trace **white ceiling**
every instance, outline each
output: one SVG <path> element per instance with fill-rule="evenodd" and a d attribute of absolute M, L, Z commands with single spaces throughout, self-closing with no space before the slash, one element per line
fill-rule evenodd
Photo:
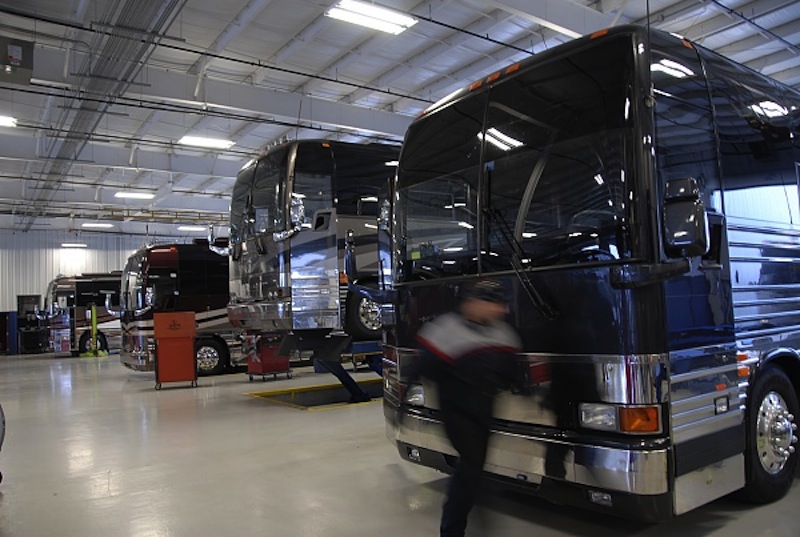
<path fill-rule="evenodd" d="M 342 140 L 399 142 L 412 118 L 433 101 L 503 66 L 586 33 L 614 25 L 648 22 L 655 27 L 675 32 L 800 89 L 800 3 L 796 0 L 495 0 L 381 0 L 375 3 L 416 16 L 420 22 L 401 35 L 384 34 L 323 16 L 335 0 L 0 0 L 0 36 L 35 42 L 32 83 L 18 86 L 0 77 L 0 114 L 18 118 L 17 128 L 0 128 L 0 228 L 20 232 L 43 229 L 80 229 L 82 223 L 103 220 L 115 225 L 106 232 L 178 237 L 177 224 L 214 224 L 224 236 L 230 192 L 238 169 L 264 147 L 283 138 L 333 138 Z M 178 146 L 176 141 L 187 134 L 229 138 L 237 143 L 227 151 L 197 151 Z M 124 187 L 156 193 L 151 201 L 116 199 L 113 194 Z"/>

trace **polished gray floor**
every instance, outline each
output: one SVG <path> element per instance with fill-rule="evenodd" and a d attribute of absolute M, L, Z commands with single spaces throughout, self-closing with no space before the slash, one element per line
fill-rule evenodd
<path fill-rule="evenodd" d="M 20 357 L 0 356 L 0 400 L 7 417 L 7 433 L 0 455 L 0 537 L 73 536 L 189 537 L 250 536 L 296 537 L 436 536 L 445 478 L 437 472 L 402 461 L 385 437 L 381 406 L 377 402 L 306 411 L 246 395 L 250 391 L 331 382 L 333 377 L 302 370 L 293 379 L 250 383 L 244 373 L 200 379 L 197 389 L 176 382 L 154 391 L 154 375 L 129 372 L 114 358 L 59 358 L 41 355 Z M 524 496 L 502 493 L 477 510 L 470 536 L 699 536 L 795 537 L 800 534 L 800 479 L 786 499 L 771 505 L 752 508 L 725 498 L 663 525 L 650 525 L 563 508 Z"/>

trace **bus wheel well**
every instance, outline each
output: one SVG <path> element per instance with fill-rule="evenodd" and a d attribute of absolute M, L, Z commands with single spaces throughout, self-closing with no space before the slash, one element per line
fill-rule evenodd
<path fill-rule="evenodd" d="M 345 331 L 356 340 L 366 340 L 379 339 L 382 327 L 381 320 L 380 305 L 366 298 L 348 291 L 345 308 Z M 360 280 L 358 284 L 370 287 L 377 286 L 377 280 L 374 280 L 365 278 Z"/>
<path fill-rule="evenodd" d="M 84 331 L 79 338 L 78 347 L 78 354 L 89 352 L 91 349 L 91 342 L 92 334 L 90 329 Z M 97 344 L 98 350 L 108 351 L 108 343 L 107 338 L 102 331 L 97 331 Z"/>
<path fill-rule="evenodd" d="M 795 393 L 800 399 L 800 356 L 793 353 L 781 353 L 767 358 L 761 366 L 759 370 L 765 369 L 767 367 L 778 367 L 786 374 L 794 388 Z"/>
<path fill-rule="evenodd" d="M 797 438 L 796 419 L 800 414 L 797 387 L 787 372 L 783 362 L 796 365 L 796 361 L 790 357 L 776 357 L 760 367 L 753 381 L 748 397 L 746 410 L 745 486 L 737 495 L 743 500 L 761 504 L 774 501 L 784 496 L 792 484 L 800 455 Z"/>

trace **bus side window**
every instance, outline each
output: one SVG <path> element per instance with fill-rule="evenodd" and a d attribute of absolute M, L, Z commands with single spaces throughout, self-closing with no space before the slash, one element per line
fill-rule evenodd
<path fill-rule="evenodd" d="M 717 117 L 722 175 L 723 197 L 726 218 L 737 217 L 783 224 L 800 224 L 800 208 L 795 164 L 796 160 L 791 135 L 791 114 L 778 87 L 768 81 L 755 78 L 743 67 L 723 61 L 703 50 L 709 76 L 709 84 Z"/>

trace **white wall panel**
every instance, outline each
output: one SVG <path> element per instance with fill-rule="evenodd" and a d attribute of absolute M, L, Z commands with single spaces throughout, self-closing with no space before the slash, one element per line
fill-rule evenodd
<path fill-rule="evenodd" d="M 32 231 L 23 233 L 0 230 L 0 311 L 17 311 L 17 295 L 44 294 L 48 283 L 58 274 L 68 275 L 91 272 L 106 272 L 122 269 L 128 256 L 147 242 L 147 237 L 83 232 L 77 233 L 64 230 Z M 86 249 L 67 249 L 60 246 L 64 242 L 78 242 L 88 244 Z M 190 242 L 193 238 L 160 238 L 156 241 L 151 238 L 149 242 Z"/>

